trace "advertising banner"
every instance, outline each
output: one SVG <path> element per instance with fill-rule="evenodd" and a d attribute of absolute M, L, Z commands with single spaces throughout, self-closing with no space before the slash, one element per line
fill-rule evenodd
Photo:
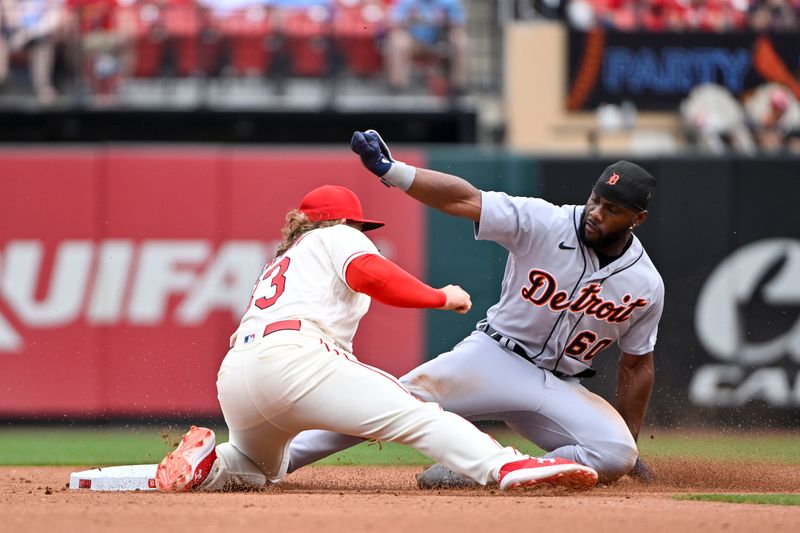
<path fill-rule="evenodd" d="M 786 85 L 800 98 L 800 33 L 777 33 L 760 35 L 751 33 L 623 33 L 595 30 L 587 33 L 571 31 L 568 38 L 568 86 L 567 108 L 574 111 L 592 109 L 603 103 L 619 103 L 628 100 L 641 110 L 674 110 L 695 86 L 706 83 L 715 83 L 726 87 L 734 96 L 739 97 L 765 82 L 776 82 Z"/>
<path fill-rule="evenodd" d="M 366 215 L 386 221 L 388 226 L 369 234 L 383 254 L 418 276 L 424 275 L 425 241 L 423 210 L 419 204 L 398 193 L 387 202 L 387 192 L 347 150 L 184 148 L 91 148 L 82 149 L 11 149 L 1 151 L 0 298 L 0 418 L 219 415 L 215 384 L 217 369 L 249 298 L 256 277 L 279 243 L 284 216 L 310 189 L 327 183 L 349 186 L 360 196 Z M 355 353 L 364 361 L 399 375 L 420 363 L 424 340 L 424 316 L 421 311 L 395 309 L 374 302 L 355 339 Z M 409 149 L 397 155 L 410 164 L 423 164 L 422 154 Z"/>

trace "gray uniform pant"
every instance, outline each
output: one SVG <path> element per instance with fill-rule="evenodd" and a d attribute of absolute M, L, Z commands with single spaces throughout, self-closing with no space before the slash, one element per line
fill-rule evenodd
<path fill-rule="evenodd" d="M 601 481 L 611 481 L 625 475 L 632 467 L 638 455 L 635 441 L 619 413 L 604 399 L 583 387 L 577 378 L 561 379 L 514 354 L 481 332 L 474 332 L 452 350 L 416 368 L 399 379 L 408 390 L 423 401 L 438 403 L 444 410 L 454 412 L 472 421 L 495 420 L 504 422 L 513 430 L 549 452 L 545 457 L 562 457 L 598 470 Z M 336 452 L 361 442 L 360 438 L 325 431 L 311 430 L 299 434 L 290 445 L 290 472 Z"/>

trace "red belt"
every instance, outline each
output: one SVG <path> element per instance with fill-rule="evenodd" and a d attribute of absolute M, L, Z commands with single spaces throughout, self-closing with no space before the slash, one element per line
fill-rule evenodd
<path fill-rule="evenodd" d="M 267 325 L 262 336 L 266 336 L 272 333 L 279 331 L 291 330 L 292 331 L 299 331 L 301 328 L 301 320 L 284 320 L 271 323 Z"/>

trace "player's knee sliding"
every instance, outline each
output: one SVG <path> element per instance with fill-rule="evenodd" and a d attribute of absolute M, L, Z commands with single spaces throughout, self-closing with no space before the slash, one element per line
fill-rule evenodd
<path fill-rule="evenodd" d="M 591 450 L 587 450 L 588 464 L 598 472 L 600 482 L 611 482 L 627 474 L 633 466 L 638 456 L 637 448 L 626 443 L 617 443 L 610 445 L 606 443 L 602 448 Z"/>

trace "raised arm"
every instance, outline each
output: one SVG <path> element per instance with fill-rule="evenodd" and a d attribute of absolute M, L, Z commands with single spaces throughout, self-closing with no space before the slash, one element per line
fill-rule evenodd
<path fill-rule="evenodd" d="M 481 194 L 478 189 L 460 177 L 428 169 L 414 167 L 393 159 L 388 147 L 375 130 L 368 130 L 364 132 L 355 132 L 351 140 L 351 149 L 360 156 L 363 165 L 380 179 L 387 186 L 399 188 L 418 201 L 451 215 L 465 218 L 478 222 L 481 214 Z"/>
<path fill-rule="evenodd" d="M 479 190 L 460 177 L 424 168 L 416 168 L 414 179 L 406 193 L 421 202 L 429 206 L 440 210 L 448 214 L 465 218 L 478 222 L 480 221 L 481 207 L 481 194 Z"/>

